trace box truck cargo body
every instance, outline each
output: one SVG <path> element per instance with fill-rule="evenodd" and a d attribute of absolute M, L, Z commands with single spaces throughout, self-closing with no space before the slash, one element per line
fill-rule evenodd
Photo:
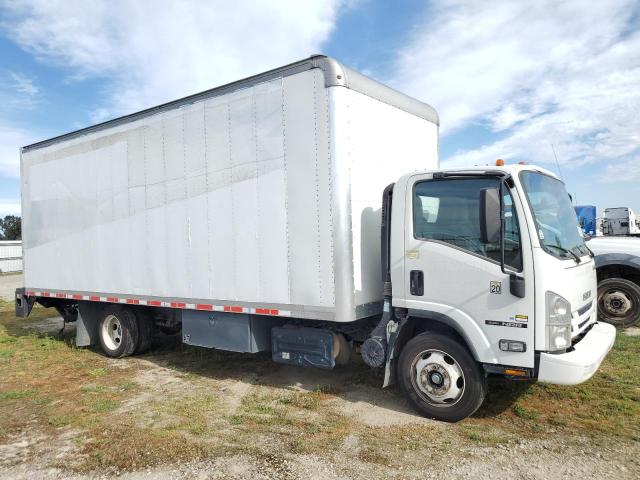
<path fill-rule="evenodd" d="M 625 235 L 640 236 L 640 222 L 633 210 L 627 207 L 616 207 L 614 208 L 605 208 L 602 220 L 602 228 L 603 234 L 608 236 Z"/>
<path fill-rule="evenodd" d="M 25 287 L 16 290 L 16 314 L 26 318 L 35 303 L 58 309 L 66 322 L 75 322 L 77 346 L 98 345 L 112 358 L 148 351 L 154 331 L 179 332 L 185 344 L 242 352 L 270 351 L 273 361 L 292 365 L 328 368 L 345 364 L 357 353 L 369 367 L 384 369 L 383 387 L 398 382 L 415 408 L 425 416 L 454 422 L 474 413 L 485 398 L 488 375 L 535 379 L 558 384 L 576 384 L 591 378 L 616 339 L 614 327 L 597 322 L 595 302 L 596 273 L 564 185 L 554 174 L 535 166 L 498 164 L 451 169 L 438 168 L 438 116 L 433 108 L 355 72 L 326 57 L 316 56 L 257 76 L 23 148 L 22 153 L 22 190 Z"/>
<path fill-rule="evenodd" d="M 297 317 L 349 322 L 381 311 L 382 281 L 379 265 L 381 192 L 388 183 L 408 171 L 438 167 L 436 112 L 432 108 L 320 56 L 145 112 L 25 148 L 22 152 L 25 284 L 27 288 L 63 294 L 131 298 L 135 300 L 185 304 L 187 308 L 241 308 L 244 312 L 267 311 Z"/>

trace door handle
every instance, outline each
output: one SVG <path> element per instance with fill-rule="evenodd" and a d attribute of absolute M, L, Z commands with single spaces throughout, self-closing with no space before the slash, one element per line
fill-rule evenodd
<path fill-rule="evenodd" d="M 423 271 L 419 270 L 412 270 L 410 273 L 410 291 L 411 295 L 416 296 L 424 296 L 424 276 Z"/>

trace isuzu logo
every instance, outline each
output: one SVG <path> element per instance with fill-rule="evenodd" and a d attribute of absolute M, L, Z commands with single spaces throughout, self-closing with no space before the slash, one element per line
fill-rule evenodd
<path fill-rule="evenodd" d="M 583 293 L 583 301 L 585 301 L 591 297 L 591 290 L 590 290 Z"/>

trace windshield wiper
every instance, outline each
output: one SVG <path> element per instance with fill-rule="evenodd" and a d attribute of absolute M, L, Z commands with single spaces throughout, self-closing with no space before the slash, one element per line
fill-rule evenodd
<path fill-rule="evenodd" d="M 570 250 L 567 249 L 558 245 L 552 244 L 548 244 L 545 246 L 555 248 L 564 253 L 567 254 L 571 255 L 576 263 L 579 264 L 580 262 L 580 257 Z"/>
<path fill-rule="evenodd" d="M 585 248 L 586 248 L 589 254 L 590 258 L 595 258 L 595 255 L 593 251 L 585 244 Z"/>

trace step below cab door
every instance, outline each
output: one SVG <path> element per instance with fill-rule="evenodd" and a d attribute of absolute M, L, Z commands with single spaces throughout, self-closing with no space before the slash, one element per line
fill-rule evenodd
<path fill-rule="evenodd" d="M 500 180 L 496 177 L 458 177 L 433 179 L 431 175 L 417 175 L 409 179 L 405 198 L 404 281 L 405 306 L 413 313 L 448 322 L 467 340 L 477 361 L 532 368 L 534 364 L 534 289 L 533 262 L 527 228 L 522 209 L 523 204 L 516 190 L 504 188 L 505 232 L 505 274 L 501 267 L 500 243 L 485 243 L 481 240 L 480 219 L 480 198 L 482 189 L 499 187 Z M 510 292 L 510 274 L 524 278 L 525 294 L 522 299 Z M 500 346 L 507 348 L 507 342 L 512 342 L 508 348 L 518 349 L 520 344 L 523 351 L 503 351 Z"/>

